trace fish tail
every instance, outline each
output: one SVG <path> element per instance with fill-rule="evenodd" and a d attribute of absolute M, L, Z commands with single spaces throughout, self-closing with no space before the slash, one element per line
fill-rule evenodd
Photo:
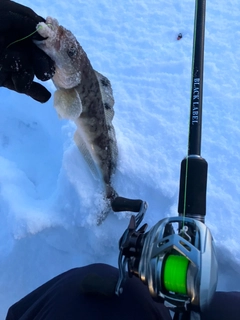
<path fill-rule="evenodd" d="M 105 198 L 104 196 L 106 202 L 106 206 L 97 217 L 97 221 L 96 221 L 98 226 L 102 224 L 103 221 L 107 218 L 108 214 L 112 212 L 113 211 L 112 207 L 112 203 L 117 196 L 118 198 L 118 194 L 115 190 L 110 184 L 106 184 L 106 193 Z"/>
<path fill-rule="evenodd" d="M 107 185 L 106 186 L 106 198 L 110 200 L 110 203 L 112 203 L 112 202 L 118 195 L 118 194 L 114 188 L 109 184 Z"/>

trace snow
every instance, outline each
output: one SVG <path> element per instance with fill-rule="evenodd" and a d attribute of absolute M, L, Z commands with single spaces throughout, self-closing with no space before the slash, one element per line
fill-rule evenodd
<path fill-rule="evenodd" d="M 111 80 L 115 101 L 115 114 L 113 122 L 116 132 L 119 151 L 119 161 L 113 184 L 120 195 L 131 198 L 147 200 L 149 206 L 144 221 L 151 227 L 164 217 L 177 215 L 178 193 L 180 162 L 186 156 L 188 130 L 194 1 L 152 0 L 147 1 L 77 0 L 67 1 L 23 0 L 19 3 L 30 7 L 44 17 L 53 16 L 76 36 L 86 52 L 94 68 Z M 23 96 L 0 87 L 1 102 L 0 137 L 0 319 L 5 317 L 8 307 L 35 288 L 56 275 L 71 268 L 95 262 L 104 262 L 117 266 L 118 241 L 128 224 L 129 213 L 111 214 L 101 226 L 95 226 L 96 216 L 103 207 L 100 182 L 95 180 L 73 141 L 75 126 L 71 121 L 59 119 L 53 107 L 53 98 L 43 105 Z M 237 0 L 207 2 L 203 116 L 202 155 L 209 163 L 206 224 L 211 229 L 217 248 L 220 269 L 218 290 L 240 290 L 240 237 L 239 233 L 240 215 L 240 124 L 238 108 L 240 97 L 240 41 L 240 7 Z M 45 83 L 53 93 L 55 89 L 51 81 Z M 176 40 L 180 31 L 184 37 L 180 40 Z"/>

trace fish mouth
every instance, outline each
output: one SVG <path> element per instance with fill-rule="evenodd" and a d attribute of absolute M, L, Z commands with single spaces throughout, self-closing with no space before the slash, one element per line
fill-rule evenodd
<path fill-rule="evenodd" d="M 60 45 L 62 41 L 62 39 L 65 35 L 65 31 L 63 27 L 61 26 L 59 26 L 57 32 L 57 34 L 55 40 L 54 47 L 57 51 L 60 50 Z"/>

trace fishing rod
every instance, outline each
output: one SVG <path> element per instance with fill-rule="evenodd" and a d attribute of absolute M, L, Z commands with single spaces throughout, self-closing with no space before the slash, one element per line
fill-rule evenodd
<path fill-rule="evenodd" d="M 140 226 L 147 208 L 147 202 L 140 200 L 134 200 L 118 197 L 112 202 L 113 211 L 127 211 L 138 212 L 136 216 L 132 215 L 128 226 L 119 241 L 119 278 L 116 288 L 116 294 L 120 295 L 124 287 L 124 281 L 129 273 L 138 277 L 148 286 L 151 296 L 156 300 L 163 303 L 174 312 L 174 320 L 200 320 L 202 311 L 208 306 L 216 289 L 217 283 L 217 272 L 218 268 L 215 249 L 211 233 L 205 224 L 207 180 L 207 161 L 201 157 L 202 104 L 203 80 L 204 46 L 206 0 L 195 0 L 195 15 L 193 45 L 192 72 L 192 78 L 188 146 L 188 156 L 181 161 L 178 209 L 179 217 L 167 218 L 161 220 L 147 232 L 147 224 Z"/>
<path fill-rule="evenodd" d="M 201 143 L 202 121 L 202 110 L 203 88 L 203 76 L 204 54 L 205 15 L 206 13 L 206 0 L 196 0 L 195 9 L 194 37 L 193 42 L 192 69 L 191 104 L 190 102 L 189 132 L 188 143 L 188 156 L 182 161 L 181 166 L 180 179 L 179 198 L 178 213 L 182 216 L 190 216 L 191 218 L 195 218 L 203 222 L 205 221 L 206 210 L 207 174 L 208 165 L 205 159 L 201 158 Z"/>

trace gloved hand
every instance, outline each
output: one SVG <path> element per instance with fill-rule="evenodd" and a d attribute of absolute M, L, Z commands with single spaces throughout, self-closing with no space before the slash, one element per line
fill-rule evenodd
<path fill-rule="evenodd" d="M 50 98 L 51 94 L 45 87 L 38 83 L 33 81 L 34 75 L 39 79 L 43 81 L 49 80 L 54 74 L 55 70 L 53 61 L 41 50 L 33 43 L 32 39 L 42 40 L 43 38 L 36 32 L 36 25 L 45 20 L 29 8 L 9 0 L 0 0 L 0 86 L 2 86 L 20 93 L 24 93 L 36 100 L 40 102 L 45 102 Z"/>

